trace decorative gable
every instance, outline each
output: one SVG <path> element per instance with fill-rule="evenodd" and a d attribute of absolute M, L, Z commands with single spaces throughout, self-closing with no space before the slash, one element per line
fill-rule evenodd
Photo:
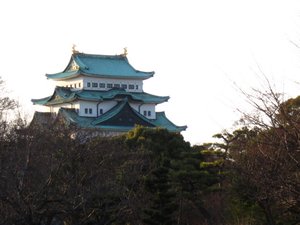
<path fill-rule="evenodd" d="M 124 101 L 119 103 L 118 105 L 113 108 L 108 112 L 100 117 L 100 118 L 95 120 L 93 123 L 95 125 L 117 126 L 124 127 L 133 127 L 136 125 L 140 125 L 150 127 L 154 127 L 154 125 L 144 117 L 137 112 L 133 109 L 131 107 L 129 104 L 127 99 L 124 99 Z"/>
<path fill-rule="evenodd" d="M 80 69 L 79 65 L 74 61 L 76 60 L 72 60 L 71 65 L 70 63 L 69 71 L 76 71 Z"/>

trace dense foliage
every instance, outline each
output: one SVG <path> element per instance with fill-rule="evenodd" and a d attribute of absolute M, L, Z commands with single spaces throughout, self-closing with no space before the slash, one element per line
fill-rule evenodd
<path fill-rule="evenodd" d="M 60 126 L 55 128 L 26 126 L 19 123 L 12 126 L 10 130 L 1 139 L 0 148 L 0 224 L 113 224 L 194 224 L 185 212 L 187 207 L 199 208 L 203 207 L 195 197 L 218 182 L 217 176 L 212 169 L 201 168 L 201 151 L 195 152 L 190 146 L 179 134 L 170 133 L 163 129 L 149 129 L 138 127 L 124 136 L 113 138 L 96 138 L 86 141 L 72 138 L 75 131 Z M 205 220 L 205 215 L 200 214 L 194 216 L 199 220 Z M 200 190 L 198 185 L 205 189 Z M 189 166 L 187 160 L 191 162 Z"/>
<path fill-rule="evenodd" d="M 248 98 L 256 111 L 244 115 L 239 127 L 232 132 L 225 132 L 215 135 L 219 142 L 192 146 L 179 134 L 171 133 L 164 129 L 150 129 L 138 127 L 122 136 L 114 137 L 105 137 L 81 138 L 82 131 L 58 123 L 55 127 L 40 126 L 36 124 L 27 125 L 20 117 L 8 123 L 5 114 L 17 107 L 17 103 L 6 96 L 0 96 L 0 172 L 0 224 L 25 225 L 93 225 L 116 224 L 133 225 L 137 224 L 162 225 L 174 224 L 187 225 L 244 225 L 248 224 L 263 225 L 300 225 L 300 175 L 299 171 L 300 151 L 300 97 L 283 101 L 271 90 Z"/>

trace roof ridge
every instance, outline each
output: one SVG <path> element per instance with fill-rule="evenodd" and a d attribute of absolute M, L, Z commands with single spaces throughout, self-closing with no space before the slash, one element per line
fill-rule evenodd
<path fill-rule="evenodd" d="M 71 55 L 74 56 L 81 56 L 96 57 L 105 57 L 114 58 L 127 59 L 127 57 L 123 55 L 119 55 L 117 54 L 113 55 L 99 54 L 86 53 L 78 52 L 80 53 L 75 53 Z"/>

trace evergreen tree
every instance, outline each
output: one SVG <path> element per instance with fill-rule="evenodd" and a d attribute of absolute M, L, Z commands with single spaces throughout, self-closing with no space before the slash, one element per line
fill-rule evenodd
<path fill-rule="evenodd" d="M 155 225 L 168 225 L 175 224 L 175 221 L 173 215 L 178 206 L 176 202 L 175 203 L 175 198 L 176 194 L 172 188 L 171 179 L 169 178 L 170 174 L 170 170 L 168 167 L 168 162 L 164 161 L 161 166 L 153 170 L 152 172 L 146 179 L 145 187 L 147 191 L 151 193 L 153 197 L 149 207 L 144 210 L 145 216 L 143 220 L 146 224 Z"/>
<path fill-rule="evenodd" d="M 201 151 L 197 147 L 191 148 L 188 142 L 185 142 L 180 134 L 171 133 L 164 129 L 151 129 L 139 127 L 131 131 L 127 136 L 127 144 L 133 149 L 137 151 L 143 151 L 148 153 L 151 160 L 148 170 L 150 171 L 145 177 L 145 189 L 149 196 L 149 205 L 145 208 L 143 221 L 147 224 L 153 225 L 178 224 L 191 224 L 187 208 L 197 209 L 193 216 L 196 225 L 201 220 L 210 220 L 209 213 L 202 203 L 202 199 L 206 192 L 210 192 L 215 185 L 219 182 L 218 175 L 220 171 L 219 164 L 214 157 L 209 158 Z M 204 162 L 209 159 L 212 162 Z M 212 151 L 210 155 L 215 155 Z"/>

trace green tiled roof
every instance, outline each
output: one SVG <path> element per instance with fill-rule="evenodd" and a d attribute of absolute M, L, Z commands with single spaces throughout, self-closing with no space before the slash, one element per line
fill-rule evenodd
<path fill-rule="evenodd" d="M 152 103 L 157 104 L 168 101 L 169 97 L 167 96 L 158 96 L 149 94 L 145 92 L 128 92 L 123 89 L 115 88 L 105 91 L 81 90 L 71 90 L 70 88 L 62 87 L 56 87 L 53 95 L 45 98 L 39 99 L 32 99 L 32 103 L 39 105 L 52 105 L 64 103 L 69 102 L 76 100 L 102 101 L 108 100 L 112 100 L 116 98 L 127 98 L 132 101 L 137 101 L 145 103 Z"/>
<path fill-rule="evenodd" d="M 157 112 L 156 115 L 156 119 L 152 122 L 158 127 L 162 127 L 168 129 L 170 131 L 175 132 L 179 132 L 183 131 L 187 129 L 187 126 L 178 126 L 174 124 L 166 117 L 165 112 Z"/>
<path fill-rule="evenodd" d="M 144 125 L 145 126 L 154 127 L 155 125 L 150 122 L 147 118 L 143 116 L 132 108 L 130 106 L 126 97 L 125 99 L 117 104 L 117 105 L 107 112 L 93 121 L 91 125 L 100 125 L 98 124 L 105 125 L 111 125 L 116 124 L 124 126 L 134 126 L 134 124 Z"/>
<path fill-rule="evenodd" d="M 81 74 L 79 70 L 75 70 L 73 71 L 66 71 L 53 74 L 46 74 L 46 77 L 49 79 L 61 80 L 68 79 L 79 76 Z"/>
<path fill-rule="evenodd" d="M 135 125 L 141 125 L 140 123 L 133 123 L 129 126 L 126 126 L 118 124 L 108 124 L 104 122 L 109 122 L 113 119 L 121 115 L 119 114 L 125 113 L 124 108 L 129 106 L 126 100 L 117 105 L 111 110 L 101 116 L 97 118 L 91 117 L 82 117 L 78 116 L 74 109 L 61 108 L 58 115 L 62 115 L 64 119 L 68 122 L 78 126 L 78 127 L 85 128 L 94 129 L 107 130 L 121 132 L 125 132 L 133 129 Z M 152 127 L 161 127 L 166 129 L 172 132 L 180 132 L 185 130 L 188 126 L 177 126 L 170 121 L 166 116 L 164 112 L 160 112 L 156 113 L 156 120 L 150 120 L 145 117 L 141 115 L 132 108 L 132 112 L 142 120 L 144 121 L 143 125 L 149 124 L 145 126 Z M 129 115 L 124 115 L 127 117 Z"/>
<path fill-rule="evenodd" d="M 34 103 L 32 104 L 41 105 L 46 105 L 47 103 L 51 98 L 51 96 L 47 97 L 39 99 L 34 99 L 30 100 Z"/>
<path fill-rule="evenodd" d="M 51 79 L 60 80 L 68 79 L 80 75 L 80 74 L 90 76 L 96 77 L 115 78 L 120 78 L 143 79 L 141 80 L 147 79 L 153 76 L 155 72 L 145 72 L 134 69 L 130 64 L 126 56 L 120 55 L 99 55 L 79 53 L 74 53 L 71 57 L 68 65 L 64 71 L 60 73 L 50 74 L 46 74 L 47 78 Z M 74 61 L 78 66 L 75 70 L 71 68 Z"/>
<path fill-rule="evenodd" d="M 113 117 L 119 113 L 120 113 L 120 112 L 123 108 L 126 103 L 129 103 L 126 101 L 124 101 L 118 104 L 110 110 L 92 122 L 93 125 L 101 124 L 100 123 L 105 121 Z"/>

